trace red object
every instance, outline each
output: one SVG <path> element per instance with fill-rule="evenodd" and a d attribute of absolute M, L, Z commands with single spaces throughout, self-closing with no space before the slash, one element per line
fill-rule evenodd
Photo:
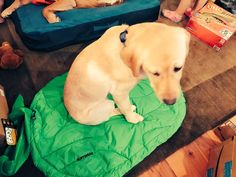
<path fill-rule="evenodd" d="M 55 0 L 32 0 L 32 3 L 36 5 L 49 5 L 55 2 Z"/>
<path fill-rule="evenodd" d="M 236 29 L 235 23 L 236 17 L 232 14 L 222 8 L 211 2 L 208 2 L 198 13 L 194 13 L 193 15 L 190 19 L 186 27 L 187 30 L 201 40 L 218 51 L 221 49 L 221 48 L 225 43 L 234 33 Z"/>

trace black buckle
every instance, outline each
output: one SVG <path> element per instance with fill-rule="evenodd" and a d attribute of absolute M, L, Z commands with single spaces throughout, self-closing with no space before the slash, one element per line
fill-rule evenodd
<path fill-rule="evenodd" d="M 125 46 L 126 37 L 126 34 L 128 34 L 128 31 L 126 30 L 120 33 L 120 40 L 123 44 L 124 43 Z"/>

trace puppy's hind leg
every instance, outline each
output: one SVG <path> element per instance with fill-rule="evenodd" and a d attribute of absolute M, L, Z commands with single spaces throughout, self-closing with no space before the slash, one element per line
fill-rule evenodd
<path fill-rule="evenodd" d="M 76 7 L 76 2 L 73 0 L 59 0 L 53 3 L 54 4 L 49 5 L 43 9 L 42 14 L 43 12 L 43 15 L 49 23 L 53 23 L 60 22 L 60 18 L 56 16 L 55 12 L 60 11 L 64 11 L 72 9 Z"/>
<path fill-rule="evenodd" d="M 15 0 L 9 7 L 4 10 L 1 14 L 2 17 L 5 18 L 9 16 L 17 9 L 23 5 L 29 4 L 31 1 L 32 0 Z"/>
<path fill-rule="evenodd" d="M 110 117 L 120 114 L 121 114 L 118 109 L 115 108 L 114 103 L 113 101 L 106 99 L 105 100 L 98 103 L 89 109 L 86 116 L 85 117 L 81 117 L 80 123 L 90 125 L 97 125 L 103 122 L 108 121 Z"/>

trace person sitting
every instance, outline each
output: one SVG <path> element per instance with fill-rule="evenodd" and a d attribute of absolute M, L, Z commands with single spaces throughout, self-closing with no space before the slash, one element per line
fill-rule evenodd
<path fill-rule="evenodd" d="M 180 2 L 176 10 L 172 11 L 167 9 L 163 9 L 162 13 L 164 17 L 165 17 L 176 23 L 180 22 L 183 18 L 185 14 L 186 15 L 190 17 L 193 13 L 198 11 L 206 4 L 208 0 L 180 0 Z"/>

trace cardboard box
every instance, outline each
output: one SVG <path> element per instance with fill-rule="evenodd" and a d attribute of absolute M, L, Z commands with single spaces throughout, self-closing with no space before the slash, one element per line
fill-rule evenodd
<path fill-rule="evenodd" d="M 207 170 L 206 175 L 206 177 L 215 177 L 216 175 L 217 170 L 218 160 L 220 156 L 221 151 L 222 153 L 223 144 L 219 146 L 217 146 L 215 147 L 210 150 L 210 154 L 209 157 Z"/>
<path fill-rule="evenodd" d="M 8 117 L 9 110 L 3 86 L 0 85 L 0 147 L 2 147 L 6 145 L 16 145 L 17 141 L 17 132 L 16 128 L 11 120 L 7 119 Z"/>
<path fill-rule="evenodd" d="M 186 27 L 187 30 L 201 40 L 218 51 L 221 49 L 221 48 L 225 43 L 234 33 L 236 29 L 236 16 L 223 9 L 212 2 L 209 1 L 198 13 L 193 14 L 193 15 L 190 19 Z"/>
<path fill-rule="evenodd" d="M 8 116 L 9 111 L 7 101 L 5 95 L 4 87 L 1 85 L 0 86 L 0 118 L 7 118 Z"/>
<path fill-rule="evenodd" d="M 4 90 L 3 86 L 0 85 L 0 119 L 6 119 L 7 119 L 9 111 L 7 101 L 6 99 Z M 4 145 L 5 145 L 5 134 L 3 125 L 1 120 L 0 121 L 0 147 Z"/>
<path fill-rule="evenodd" d="M 219 163 L 218 161 L 217 177 L 236 177 L 236 138 L 235 136 L 230 139 L 224 142 L 223 149 L 220 156 Z"/>
<path fill-rule="evenodd" d="M 207 170 L 206 175 L 206 177 L 236 177 L 236 138 L 235 136 L 225 141 L 220 145 L 210 150 L 210 152 Z"/>

